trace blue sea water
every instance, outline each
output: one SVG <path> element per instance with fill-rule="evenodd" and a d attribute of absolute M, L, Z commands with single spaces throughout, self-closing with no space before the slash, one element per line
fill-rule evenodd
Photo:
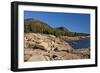
<path fill-rule="evenodd" d="M 90 48 L 90 38 L 86 38 L 82 39 L 73 41 L 68 41 L 68 42 L 72 47 L 72 48 L 76 49 L 85 48 Z"/>

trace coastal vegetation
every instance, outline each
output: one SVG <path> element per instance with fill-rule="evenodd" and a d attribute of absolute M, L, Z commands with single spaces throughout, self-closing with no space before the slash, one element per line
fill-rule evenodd
<path fill-rule="evenodd" d="M 55 28 L 50 26 L 46 23 L 39 20 L 33 19 L 34 18 L 30 19 L 25 19 L 24 22 L 25 20 L 24 25 L 25 23 L 24 28 L 24 32 L 27 33 L 31 33 L 29 32 L 34 33 L 39 33 L 48 34 L 55 35 L 57 37 L 64 36 L 68 36 L 72 37 L 77 36 L 88 36 L 91 34 L 84 33 L 72 32 L 68 29 L 64 27 L 57 27 Z"/>

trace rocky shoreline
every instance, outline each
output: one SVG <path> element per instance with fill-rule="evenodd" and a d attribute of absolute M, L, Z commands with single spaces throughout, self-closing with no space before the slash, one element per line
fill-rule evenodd
<path fill-rule="evenodd" d="M 46 61 L 61 60 L 66 60 L 81 59 L 89 59 L 90 57 L 90 49 L 88 48 L 78 49 L 74 49 L 66 42 L 62 39 L 61 38 L 57 38 L 57 37 L 53 35 L 49 35 L 37 33 L 25 33 L 24 36 L 24 45 L 25 43 L 24 48 L 24 60 L 25 62 L 38 61 Z"/>
<path fill-rule="evenodd" d="M 79 36 L 73 37 L 65 36 L 61 36 L 60 38 L 66 41 L 73 41 L 82 39 L 89 38 L 91 37 L 89 36 Z"/>

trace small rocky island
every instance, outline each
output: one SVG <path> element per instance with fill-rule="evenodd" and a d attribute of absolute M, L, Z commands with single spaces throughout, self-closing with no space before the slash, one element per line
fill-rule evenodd
<path fill-rule="evenodd" d="M 73 33 L 66 29 L 62 28 L 55 28 L 55 29 L 49 26 L 45 23 L 38 20 L 30 19 L 26 19 L 24 25 L 25 23 L 24 32 L 25 32 L 24 35 L 24 61 L 26 62 L 41 61 L 46 61 L 61 60 L 66 60 L 81 59 L 89 59 L 90 57 L 90 48 L 85 48 L 75 49 L 66 41 L 69 40 L 67 41 L 72 40 L 78 40 L 82 38 L 89 38 L 89 35 L 85 34 L 75 33 Z M 82 36 L 79 36 L 80 35 Z"/>

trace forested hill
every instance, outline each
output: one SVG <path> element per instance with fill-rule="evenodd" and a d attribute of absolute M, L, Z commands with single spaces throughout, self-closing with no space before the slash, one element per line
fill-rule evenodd
<path fill-rule="evenodd" d="M 72 32 L 68 29 L 62 26 L 63 27 L 58 27 L 54 28 L 52 27 L 48 24 L 39 20 L 33 19 L 35 18 L 31 18 L 29 19 L 24 19 L 24 32 L 27 33 L 34 32 L 32 33 L 37 33 L 50 34 L 57 36 L 57 37 L 62 36 L 87 36 L 90 34 L 82 33 Z"/>

